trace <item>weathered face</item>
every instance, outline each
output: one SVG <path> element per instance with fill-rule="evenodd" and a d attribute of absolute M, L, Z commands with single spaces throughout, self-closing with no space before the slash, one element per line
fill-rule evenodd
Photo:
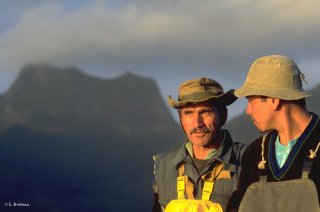
<path fill-rule="evenodd" d="M 214 145 L 217 135 L 220 129 L 219 115 L 217 109 L 211 105 L 207 103 L 203 103 L 199 104 L 186 106 L 181 109 L 180 115 L 181 123 L 189 139 L 193 145 L 203 146 L 208 147 Z"/>
<path fill-rule="evenodd" d="M 264 98 L 260 96 L 248 96 L 247 99 L 248 100 L 247 104 L 246 113 L 250 116 L 252 120 L 254 125 L 257 127 L 258 131 L 262 133 L 267 131 L 271 129 L 272 127 L 272 122 L 271 111 L 272 113 L 270 102 L 271 104 L 272 99 L 268 98 Z"/>

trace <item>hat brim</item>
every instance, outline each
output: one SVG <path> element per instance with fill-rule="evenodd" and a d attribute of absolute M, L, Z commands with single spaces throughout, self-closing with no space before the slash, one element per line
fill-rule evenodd
<path fill-rule="evenodd" d="M 232 89 L 227 92 L 223 94 L 216 96 L 212 96 L 205 98 L 197 100 L 193 99 L 181 101 L 172 99 L 172 98 L 169 94 L 168 99 L 168 103 L 170 107 L 177 109 L 189 104 L 196 104 L 206 102 L 210 100 L 216 101 L 217 103 L 225 105 L 229 105 L 236 101 L 237 97 L 237 96 L 234 95 L 234 89 Z"/>
<path fill-rule="evenodd" d="M 284 100 L 297 100 L 305 98 L 311 96 L 312 94 L 303 90 L 298 90 L 270 89 L 263 89 L 251 88 L 247 86 L 244 86 L 239 88 L 234 91 L 235 96 L 239 97 L 256 96 L 264 96 L 276 98 Z"/>

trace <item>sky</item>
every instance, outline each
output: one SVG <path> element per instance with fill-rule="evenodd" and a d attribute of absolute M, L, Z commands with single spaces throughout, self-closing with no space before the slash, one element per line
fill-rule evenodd
<path fill-rule="evenodd" d="M 320 63 L 320 0 L 314 0 L 208 0 L 112 0 L 108 1 L 96 0 L 0 0 L 0 93 L 9 89 L 23 67 L 28 64 L 46 63 L 53 66 L 64 67 L 76 66 L 90 75 L 106 78 L 116 78 L 129 71 L 139 75 L 155 79 L 165 100 L 168 95 L 177 96 L 177 89 L 180 83 L 193 78 L 208 77 L 219 81 L 226 90 L 241 87 L 251 63 L 259 57 L 272 54 L 280 54 L 288 56 L 296 62 L 306 77 L 305 89 L 311 89 L 320 83 L 319 71 Z M 230 117 L 234 117 L 245 110 L 245 100 L 238 101 L 229 108 Z"/>

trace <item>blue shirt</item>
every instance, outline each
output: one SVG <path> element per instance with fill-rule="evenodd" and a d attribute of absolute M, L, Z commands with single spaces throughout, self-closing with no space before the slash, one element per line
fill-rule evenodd
<path fill-rule="evenodd" d="M 296 143 L 298 139 L 299 138 L 294 139 L 289 142 L 287 146 L 280 143 L 279 134 L 276 139 L 275 146 L 276 159 L 279 167 L 281 168 L 283 166 L 287 159 L 293 147 Z"/>

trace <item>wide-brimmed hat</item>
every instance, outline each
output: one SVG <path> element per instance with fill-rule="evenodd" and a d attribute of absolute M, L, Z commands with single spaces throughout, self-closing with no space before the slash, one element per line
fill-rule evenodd
<path fill-rule="evenodd" d="M 285 100 L 296 100 L 311 96 L 311 94 L 302 89 L 302 80 L 304 80 L 304 76 L 299 69 L 296 63 L 291 59 L 285 56 L 279 55 L 271 55 L 267 56 L 261 57 L 254 61 L 250 68 L 246 79 L 242 87 L 235 90 L 235 95 L 238 97 L 251 96 L 256 95 L 263 96 L 272 97 Z"/>
<path fill-rule="evenodd" d="M 179 88 L 178 100 L 174 100 L 171 96 L 168 96 L 168 103 L 171 107 L 175 108 L 179 108 L 188 104 L 195 104 L 208 101 L 209 100 L 213 100 L 220 104 L 229 105 L 233 103 L 237 98 L 233 93 L 234 90 L 230 90 L 225 93 L 222 87 L 219 83 L 214 80 L 207 78 L 201 78 L 197 79 L 194 79 L 186 81 L 181 84 Z"/>

